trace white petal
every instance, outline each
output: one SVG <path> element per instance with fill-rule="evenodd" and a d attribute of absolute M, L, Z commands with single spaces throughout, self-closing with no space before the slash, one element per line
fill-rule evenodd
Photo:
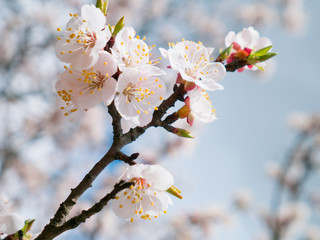
<path fill-rule="evenodd" d="M 157 195 L 154 195 L 154 192 L 150 193 L 152 194 L 148 194 L 144 195 L 141 201 L 142 208 L 145 214 L 147 214 L 151 216 L 157 216 L 162 213 L 166 209 L 165 207 L 165 203 L 164 205 L 159 197 L 162 194 L 156 191 Z"/>
<path fill-rule="evenodd" d="M 96 33 L 96 40 L 94 46 L 92 48 L 92 54 L 96 54 L 103 50 L 106 45 L 106 44 L 109 40 L 111 36 L 111 33 L 109 29 L 107 28 L 104 29 L 104 30 L 97 32 Z"/>
<path fill-rule="evenodd" d="M 96 8 L 94 5 L 90 4 L 91 5 L 87 4 L 81 7 L 81 16 L 84 21 L 85 19 L 87 23 L 89 28 L 95 32 L 100 31 L 105 27 L 106 19 L 106 18 L 100 9 Z"/>
<path fill-rule="evenodd" d="M 236 39 L 235 35 L 236 36 L 234 31 L 230 31 L 225 38 L 225 46 L 228 47 L 236 40 Z"/>
<path fill-rule="evenodd" d="M 101 94 L 101 99 L 104 103 L 106 106 L 110 105 L 113 100 L 115 95 L 115 91 L 117 83 L 117 82 L 114 78 L 110 77 L 109 77 L 106 82 L 105 82 L 100 94 Z"/>
<path fill-rule="evenodd" d="M 5 225 L 5 233 L 9 235 L 16 233 L 24 227 L 24 221 L 20 215 L 13 213 L 9 213 L 11 214 L 4 215 L 0 217 L 0 226 L 1 224 Z"/>
<path fill-rule="evenodd" d="M 127 103 L 127 99 L 126 98 L 123 94 L 118 94 L 120 95 L 116 95 L 114 101 L 116 107 L 120 115 L 124 118 L 128 120 L 133 117 L 138 117 L 138 113 L 133 104 Z"/>
<path fill-rule="evenodd" d="M 237 35 L 237 42 L 242 48 L 246 47 L 252 49 L 255 45 L 257 41 L 259 38 L 259 33 L 252 27 L 248 27 L 250 28 L 245 28 L 240 32 Z"/>
<path fill-rule="evenodd" d="M 99 53 L 99 58 L 97 62 L 94 66 L 94 69 L 98 71 L 103 75 L 108 74 L 110 77 L 114 75 L 117 71 L 117 65 L 116 65 L 114 57 L 109 53 L 105 51 Z"/>
<path fill-rule="evenodd" d="M 174 181 L 173 175 L 168 171 L 166 169 L 159 165 L 146 165 L 145 169 L 142 172 L 143 177 L 152 185 L 152 188 L 164 191 L 168 189 L 173 185 Z"/>
<path fill-rule="evenodd" d="M 161 54 L 164 58 L 168 59 L 169 55 L 168 54 L 168 50 L 167 50 L 163 48 L 159 48 L 159 50 Z"/>
<path fill-rule="evenodd" d="M 207 50 L 208 55 L 211 55 L 214 50 L 214 48 L 208 47 Z"/>
<path fill-rule="evenodd" d="M 138 118 L 134 118 L 137 120 L 135 121 L 132 120 L 134 119 L 129 119 L 127 120 L 123 118 L 121 118 L 121 127 L 123 131 L 123 134 L 127 133 L 131 128 L 135 128 L 135 127 L 139 125 L 135 123 L 138 122 Z"/>
<path fill-rule="evenodd" d="M 260 37 L 262 38 L 259 38 L 256 44 L 255 49 L 256 51 L 261 49 L 272 45 L 272 43 L 270 39 L 265 37 Z"/>
<path fill-rule="evenodd" d="M 147 165 L 141 164 L 136 164 L 132 166 L 131 166 L 126 169 L 125 173 L 121 179 L 129 181 L 134 178 L 143 178 L 143 173 L 142 173 L 146 166 Z"/>
<path fill-rule="evenodd" d="M 202 92 L 197 89 L 188 92 L 188 97 L 190 98 L 190 102 L 191 114 L 198 119 L 203 122 L 204 122 L 208 123 L 213 121 L 217 119 L 216 118 L 212 111 L 212 106 L 210 101 L 204 96 Z"/>
<path fill-rule="evenodd" d="M 136 203 L 132 203 L 132 199 L 128 199 L 124 192 L 128 192 L 128 190 L 124 190 L 120 192 L 116 195 L 120 198 L 118 199 L 114 199 L 112 202 L 112 208 L 116 215 L 122 218 L 124 218 L 126 219 L 135 217 L 135 211 L 140 209 L 140 204 Z"/>
<path fill-rule="evenodd" d="M 219 63 L 209 63 L 207 67 L 203 69 L 203 72 L 207 73 L 203 75 L 202 80 L 196 81 L 196 84 L 202 88 L 209 91 L 220 90 L 224 89 L 222 88 L 224 87 L 217 83 L 217 82 L 221 80 L 225 77 L 226 73 L 226 70 L 223 64 Z"/>

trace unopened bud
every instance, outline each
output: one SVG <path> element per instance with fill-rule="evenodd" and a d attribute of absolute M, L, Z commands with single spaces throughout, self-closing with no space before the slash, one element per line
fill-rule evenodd
<path fill-rule="evenodd" d="M 197 85 L 193 82 L 189 82 L 187 81 L 184 86 L 184 87 L 186 91 L 190 91 L 194 89 L 196 86 Z"/>
<path fill-rule="evenodd" d="M 187 117 L 188 116 L 190 112 L 190 108 L 186 105 L 185 105 L 179 109 L 176 114 L 178 115 L 178 117 L 182 119 Z"/>
<path fill-rule="evenodd" d="M 184 129 L 176 128 L 175 128 L 173 132 L 175 134 L 178 136 L 188 138 L 195 138 L 190 134 L 191 132 Z"/>
<path fill-rule="evenodd" d="M 181 199 L 184 197 L 180 194 L 181 192 L 179 189 L 172 185 L 169 189 L 166 190 L 168 193 L 180 199 Z"/>

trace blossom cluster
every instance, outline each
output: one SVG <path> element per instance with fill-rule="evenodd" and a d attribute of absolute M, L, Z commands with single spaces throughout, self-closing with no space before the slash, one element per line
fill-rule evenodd
<path fill-rule="evenodd" d="M 120 116 L 122 133 L 128 132 L 131 128 L 147 126 L 152 120 L 153 114 L 162 102 L 166 93 L 166 83 L 161 79 L 166 73 L 157 66 L 158 60 L 151 60 L 151 50 L 156 46 L 148 46 L 145 37 L 141 38 L 136 33 L 132 27 L 123 27 L 123 17 L 114 28 L 106 23 L 106 18 L 102 10 L 92 5 L 83 5 L 80 14 L 70 14 L 70 19 L 65 29 L 57 28 L 63 34 L 59 36 L 56 48 L 56 54 L 59 60 L 70 65 L 65 67 L 65 72 L 61 74 L 56 85 L 60 108 L 71 121 L 78 119 L 84 112 L 102 103 L 107 106 L 113 104 Z M 215 110 L 212 105 L 207 91 L 223 90 L 223 86 L 219 83 L 225 76 L 227 71 L 224 62 L 228 64 L 236 61 L 245 59 L 245 65 L 259 63 L 270 48 L 259 52 L 259 48 L 268 45 L 270 41 L 259 39 L 259 34 L 252 28 L 244 29 L 240 34 L 229 33 L 226 39 L 227 45 L 231 45 L 215 60 L 211 56 L 214 49 L 203 45 L 204 43 L 185 40 L 175 43 L 169 43 L 169 49 L 159 48 L 161 55 L 170 62 L 168 67 L 178 72 L 177 78 L 173 80 L 175 85 L 182 87 L 184 105 L 172 115 L 176 118 L 186 118 L 191 127 L 195 119 L 208 123 L 215 120 Z M 120 217 L 133 220 L 138 217 L 145 219 L 158 218 L 173 203 L 167 192 L 182 199 L 178 189 L 173 186 L 173 177 L 167 170 L 157 165 L 150 165 L 136 164 L 127 168 L 118 181 L 132 182 L 131 188 L 122 190 L 118 193 L 113 201 L 113 210 Z M 180 136 L 189 137 L 187 131 L 175 128 L 172 132 Z"/>
<path fill-rule="evenodd" d="M 236 57 L 241 59 L 250 56 L 251 52 L 260 50 L 268 47 L 273 45 L 270 39 L 266 37 L 260 37 L 260 34 L 252 27 L 248 27 L 250 28 L 245 28 L 240 32 L 236 34 L 234 31 L 230 31 L 227 35 L 225 39 L 225 43 L 226 47 L 232 46 L 232 52 L 227 59 L 227 63 L 231 63 Z M 257 66 L 249 65 L 238 69 L 239 72 L 243 71 L 245 68 L 255 70 L 257 70 L 259 65 L 262 69 L 265 65 L 265 62 L 257 63 Z"/>
<path fill-rule="evenodd" d="M 81 9 L 81 14 L 70 14 L 71 18 L 67 25 L 65 30 L 58 28 L 57 30 L 62 32 L 62 36 L 58 36 L 58 42 L 56 46 L 56 55 L 60 61 L 70 64 L 70 66 L 65 66 L 66 71 L 61 75 L 56 85 L 56 90 L 59 96 L 60 104 L 65 116 L 70 116 L 70 120 L 76 120 L 87 110 L 103 102 L 107 106 L 114 102 L 116 108 L 122 117 L 121 124 L 124 132 L 135 126 L 143 126 L 151 121 L 153 111 L 157 109 L 162 100 L 166 90 L 164 82 L 158 77 L 164 74 L 162 70 L 155 66 L 156 61 L 150 61 L 152 47 L 148 46 L 143 39 L 135 35 L 135 30 L 131 27 L 125 27 L 113 38 L 111 31 L 113 30 L 106 25 L 106 19 L 101 10 L 92 5 L 84 5 Z M 113 46 L 107 44 L 111 39 L 115 40 Z"/>
<path fill-rule="evenodd" d="M 86 111 L 102 102 L 107 106 L 114 102 L 115 106 L 121 117 L 121 125 L 124 133 L 137 126 L 146 126 L 152 119 L 152 114 L 163 101 L 166 90 L 165 83 L 160 78 L 166 73 L 157 66 L 158 60 L 150 61 L 151 51 L 155 46 L 148 46 L 145 41 L 145 37 L 141 39 L 130 26 L 118 29 L 116 34 L 115 29 L 106 24 L 106 18 L 100 9 L 92 5 L 84 5 L 81 9 L 81 15 L 69 13 L 71 17 L 64 31 L 60 28 L 56 29 L 63 34 L 57 38 L 56 53 L 59 60 L 70 65 L 65 67 L 65 71 L 60 77 L 56 85 L 56 90 L 59 96 L 60 107 L 65 116 L 69 116 L 71 121 L 77 119 Z M 192 126 L 194 118 L 204 122 L 211 122 L 215 120 L 215 111 L 206 91 L 211 91 L 224 89 L 219 83 L 226 75 L 226 69 L 222 61 L 215 61 L 210 56 L 214 49 L 209 47 L 205 47 L 202 42 L 187 41 L 183 39 L 180 43 L 169 43 L 169 49 L 159 49 L 163 57 L 169 60 L 171 68 L 179 72 L 176 83 L 183 83 L 187 92 L 185 100 L 185 106 L 176 113 L 181 118 L 187 118 L 187 122 Z M 271 45 L 271 41 L 266 38 L 260 38 L 258 32 L 251 27 L 237 34 L 230 32 L 226 38 L 227 48 L 231 43 L 233 47 L 225 62 L 230 63 L 236 59 L 242 59 L 250 56 L 251 52 Z M 256 68 L 248 63 L 249 68 Z"/>

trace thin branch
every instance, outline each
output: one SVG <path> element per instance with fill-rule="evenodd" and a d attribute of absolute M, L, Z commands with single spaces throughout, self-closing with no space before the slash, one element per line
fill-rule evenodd
<path fill-rule="evenodd" d="M 60 206 L 54 216 L 50 221 L 44 228 L 43 232 L 34 240 L 47 240 L 54 239 L 49 237 L 52 233 L 57 233 L 59 227 L 65 223 L 67 216 L 80 197 L 85 191 L 91 187 L 93 182 L 100 173 L 104 170 L 106 166 L 114 160 L 117 152 L 120 147 L 119 143 L 118 145 L 112 145 L 110 149 L 100 161 L 94 165 L 94 166 L 89 172 L 75 188 L 71 189 L 71 192 L 65 201 L 60 204 Z"/>
<path fill-rule="evenodd" d="M 137 163 L 133 160 L 137 159 L 138 155 L 139 157 L 139 153 L 135 153 L 130 156 L 128 156 L 120 151 L 116 154 L 116 159 L 119 160 L 120 160 L 130 165 L 134 165 Z"/>
<path fill-rule="evenodd" d="M 108 194 L 104 197 L 97 203 L 87 210 L 83 210 L 79 215 L 72 218 L 67 221 L 62 225 L 57 228 L 56 231 L 53 231 L 43 239 L 52 239 L 56 237 L 66 231 L 73 229 L 77 227 L 82 223 L 83 223 L 89 218 L 95 214 L 101 211 L 108 203 L 111 199 L 115 198 L 116 194 L 117 194 L 124 189 L 128 188 L 134 184 L 135 183 L 129 182 L 120 181 L 120 182 L 115 185 L 113 190 Z M 41 239 L 39 235 L 36 239 Z"/>
<path fill-rule="evenodd" d="M 236 59 L 230 63 L 226 64 L 225 67 L 228 72 L 232 72 L 236 71 L 236 70 L 246 66 L 247 65 L 248 65 L 247 61 L 244 59 L 236 60 Z"/>
<path fill-rule="evenodd" d="M 108 107 L 108 111 L 112 118 L 113 134 L 113 140 L 114 142 L 119 140 L 122 134 L 121 121 L 121 116 L 118 112 L 114 104 L 114 102 L 112 102 Z"/>

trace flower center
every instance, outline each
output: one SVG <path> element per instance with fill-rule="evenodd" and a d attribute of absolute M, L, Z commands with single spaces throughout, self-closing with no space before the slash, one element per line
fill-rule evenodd
<path fill-rule="evenodd" d="M 146 44 L 142 43 L 138 43 L 133 47 L 130 46 L 125 54 L 122 58 L 122 60 L 124 63 L 126 67 L 133 67 L 140 64 L 145 64 L 149 63 L 149 56 L 151 55 L 149 52 L 151 48 L 152 47 L 148 47 Z M 129 39 L 129 43 L 132 43 L 131 39 Z M 121 45 L 125 44 L 123 43 L 125 42 L 121 42 Z"/>
<path fill-rule="evenodd" d="M 138 85 L 139 84 L 128 83 L 127 87 L 123 90 L 123 95 L 125 95 L 127 104 L 128 104 L 132 101 L 135 100 L 138 102 L 142 102 L 140 101 L 148 97 L 153 94 L 154 94 L 154 91 L 150 91 L 150 89 L 148 88 L 143 88 Z M 141 79 L 142 81 L 142 78 Z"/>
<path fill-rule="evenodd" d="M 90 31 L 90 30 L 87 26 L 87 22 L 80 17 L 76 14 L 70 14 L 74 21 L 74 23 L 73 27 L 71 27 L 67 28 L 64 32 L 64 37 L 58 37 L 58 40 L 63 40 L 67 42 L 67 43 L 71 43 L 73 44 L 72 49 L 69 50 L 68 53 L 72 53 L 77 50 L 81 49 L 85 50 L 81 53 L 85 54 L 88 48 L 93 48 L 95 45 L 97 38 L 96 33 Z M 56 30 L 61 31 L 61 27 Z M 65 54 L 64 50 L 61 54 Z"/>
<path fill-rule="evenodd" d="M 89 90 L 91 94 L 94 94 L 97 90 L 100 91 L 103 87 L 106 80 L 107 82 L 108 77 L 109 77 L 108 73 L 104 75 L 102 74 L 98 71 L 91 71 L 83 70 L 81 75 L 85 78 L 79 78 L 78 81 L 83 81 L 83 83 L 87 83 L 84 88 L 85 88 L 84 90 L 79 92 L 80 95 L 82 95 L 84 91 L 88 91 Z M 93 68 L 90 69 L 93 70 Z"/>

